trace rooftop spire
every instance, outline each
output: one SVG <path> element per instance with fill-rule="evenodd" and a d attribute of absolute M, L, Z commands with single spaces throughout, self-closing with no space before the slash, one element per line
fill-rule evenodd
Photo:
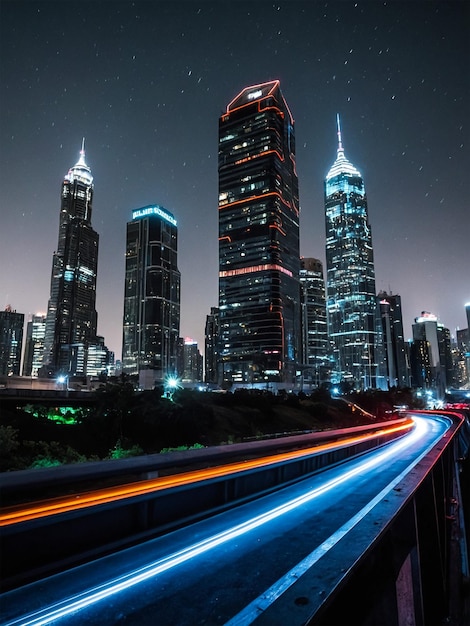
<path fill-rule="evenodd" d="M 86 166 L 85 157 L 85 139 L 83 136 L 82 140 L 82 144 L 80 152 L 80 157 L 78 162 L 77 165 L 81 165 Z"/>
<path fill-rule="evenodd" d="M 349 162 L 345 156 L 341 133 L 340 118 L 339 114 L 336 115 L 337 135 L 338 144 L 337 151 L 337 157 L 333 165 L 330 169 L 326 178 L 327 181 L 341 174 L 342 175 L 361 176 L 360 172 Z"/>
<path fill-rule="evenodd" d="M 78 162 L 71 168 L 65 178 L 71 182 L 74 180 L 80 180 L 86 184 L 91 185 L 93 180 L 90 167 L 86 164 L 85 157 L 85 139 L 83 136 L 81 145 L 80 156 Z"/>
<path fill-rule="evenodd" d="M 339 114 L 336 115 L 337 127 L 338 146 L 337 150 L 338 154 L 338 156 L 340 152 L 344 153 L 344 149 L 342 143 L 341 131 L 340 122 L 340 118 Z"/>

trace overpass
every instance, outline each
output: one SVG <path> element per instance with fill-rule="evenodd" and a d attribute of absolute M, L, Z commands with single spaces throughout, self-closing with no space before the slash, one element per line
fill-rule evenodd
<path fill-rule="evenodd" d="M 218 476 L 205 475 L 161 489 L 111 499 L 96 506 L 85 506 L 9 523 L 1 517 L 10 590 L 2 595 L 6 623 L 53 623 L 63 614 L 72 623 L 116 623 L 116 614 L 109 614 L 109 602 L 134 623 L 194 623 L 195 616 L 206 615 L 204 623 L 344 624 L 346 606 L 348 624 L 432 624 L 450 618 L 458 620 L 465 610 L 461 582 L 469 574 L 460 493 L 460 462 L 468 452 L 468 422 L 459 414 L 442 415 L 415 415 L 413 425 L 405 420 L 343 434 L 332 443 L 314 441 L 264 442 L 263 446 L 277 446 L 277 452 L 250 448 L 249 457 L 264 455 L 261 464 L 231 461 Z M 158 599 L 143 605 L 140 601 L 154 584 L 159 588 Z M 24 580 L 24 571 L 35 571 L 36 582 Z M 198 464 L 207 464 L 203 451 L 195 451 Z M 35 562 L 43 544 L 49 557 Z M 65 571 L 41 580 L 42 572 Z M 45 594 L 51 605 L 43 608 Z M 16 490 L 22 476 L 16 474 Z M 163 471 L 150 466 L 148 472 Z"/>

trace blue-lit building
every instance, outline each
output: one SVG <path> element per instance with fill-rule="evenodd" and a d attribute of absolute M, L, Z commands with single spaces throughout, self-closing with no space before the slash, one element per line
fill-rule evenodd
<path fill-rule="evenodd" d="M 43 364 L 44 344 L 46 321 L 46 315 L 38 313 L 32 316 L 32 319 L 27 324 L 24 359 L 23 362 L 23 376 L 37 377 L 39 371 Z"/>
<path fill-rule="evenodd" d="M 40 371 L 41 376 L 53 376 L 60 374 L 71 376 L 86 375 L 88 345 L 96 343 L 97 328 L 96 293 L 99 236 L 92 226 L 93 177 L 90 168 L 86 163 L 83 143 L 79 160 L 64 177 L 62 185 L 58 243 L 53 256 L 50 295 L 47 312 L 45 332 L 43 366 Z"/>
<path fill-rule="evenodd" d="M 377 297 L 378 333 L 381 359 L 379 357 L 379 374 L 383 378 L 385 388 L 396 387 L 402 388 L 410 386 L 410 367 L 407 358 L 403 327 L 401 300 L 399 295 L 381 291 Z"/>
<path fill-rule="evenodd" d="M 330 380 L 331 367 L 326 309 L 325 285 L 322 262 L 318 259 L 302 257 L 300 261 L 301 308 L 302 332 L 302 360 L 303 386 L 304 390 L 310 386 L 317 387 Z"/>
<path fill-rule="evenodd" d="M 358 169 L 346 159 L 342 142 L 339 115 L 337 121 L 337 134 L 338 138 L 337 157 L 326 177 L 325 187 L 327 297 L 327 310 L 329 335 L 334 347 L 334 370 L 332 374 L 332 383 L 347 382 L 355 389 L 365 389 L 377 386 L 376 333 L 376 298 L 374 262 L 371 229 L 369 223 L 367 201 L 363 178 Z"/>
<path fill-rule="evenodd" d="M 300 357 L 299 258 L 299 214 L 298 183 L 295 164 L 294 120 L 280 89 L 278 80 L 244 88 L 229 104 L 219 123 L 219 326 L 220 338 L 219 361 L 219 381 L 225 385 L 267 385 L 271 382 L 290 384 L 294 381 Z"/>
<path fill-rule="evenodd" d="M 127 223 L 125 272 L 122 369 L 125 373 L 139 376 L 141 388 L 151 388 L 156 384 L 164 383 L 166 377 L 177 374 L 178 342 L 180 326 L 180 273 L 177 266 L 177 222 L 173 215 L 163 207 L 156 205 L 150 205 L 132 212 L 132 221 Z"/>

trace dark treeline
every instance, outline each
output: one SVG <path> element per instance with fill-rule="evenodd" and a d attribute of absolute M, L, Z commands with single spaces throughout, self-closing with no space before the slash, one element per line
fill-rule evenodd
<path fill-rule="evenodd" d="M 140 392 L 135 391 L 131 383 L 124 382 L 105 385 L 96 392 L 94 406 L 76 409 L 70 423 L 58 423 L 50 418 L 50 409 L 44 405 L 25 408 L 1 406 L 0 435 L 0 472 L 59 464 L 156 453 L 169 449 L 197 446 L 210 446 L 236 442 L 278 434 L 341 428 L 395 417 L 394 406 L 417 406 L 410 390 L 393 390 L 389 392 L 367 392 L 351 394 L 347 397 L 372 415 L 367 415 L 349 406 L 344 399 L 332 398 L 327 390 L 318 390 L 311 394 L 274 394 L 266 392 L 244 390 L 233 393 L 213 393 L 178 389 L 171 399 L 163 397 L 163 389 Z"/>

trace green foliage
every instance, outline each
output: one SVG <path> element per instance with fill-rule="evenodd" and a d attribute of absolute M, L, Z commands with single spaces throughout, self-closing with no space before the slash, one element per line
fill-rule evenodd
<path fill-rule="evenodd" d="M 9 425 L 5 426 L 0 425 L 0 458 L 4 458 L 16 451 L 19 446 L 18 435 L 18 430 Z"/>
<path fill-rule="evenodd" d="M 99 389 L 87 404 L 87 408 L 73 406 L 73 412 L 65 408 L 59 411 L 65 421 L 70 419 L 75 423 L 58 423 L 48 418 L 49 410 L 45 406 L 29 405 L 23 410 L 12 404 L 2 408 L 0 432 L 0 471 L 101 459 L 119 459 L 153 453 L 186 450 L 284 434 L 344 427 L 370 422 L 358 409 L 354 411 L 344 400 L 352 401 L 373 415 L 375 419 L 394 419 L 393 406 L 400 405 L 416 406 L 416 398 L 411 390 L 371 391 L 351 394 L 343 399 L 331 398 L 327 389 L 318 389 L 309 396 L 305 394 L 274 394 L 268 391 L 244 390 L 224 394 L 199 392 L 186 389 L 176 389 L 172 403 L 162 397 L 162 389 L 137 392 L 128 380 L 108 382 Z"/>
<path fill-rule="evenodd" d="M 108 459 L 119 459 L 128 458 L 136 456 L 142 456 L 143 452 L 142 448 L 138 445 L 130 445 L 130 447 L 123 447 L 121 440 L 118 440 L 115 445 L 113 449 L 109 451 Z"/>
<path fill-rule="evenodd" d="M 182 451 L 200 449 L 204 448 L 204 446 L 200 444 L 197 443 L 190 446 L 180 446 L 174 447 L 164 448 L 160 450 L 160 453 L 166 453 L 176 451 Z"/>

